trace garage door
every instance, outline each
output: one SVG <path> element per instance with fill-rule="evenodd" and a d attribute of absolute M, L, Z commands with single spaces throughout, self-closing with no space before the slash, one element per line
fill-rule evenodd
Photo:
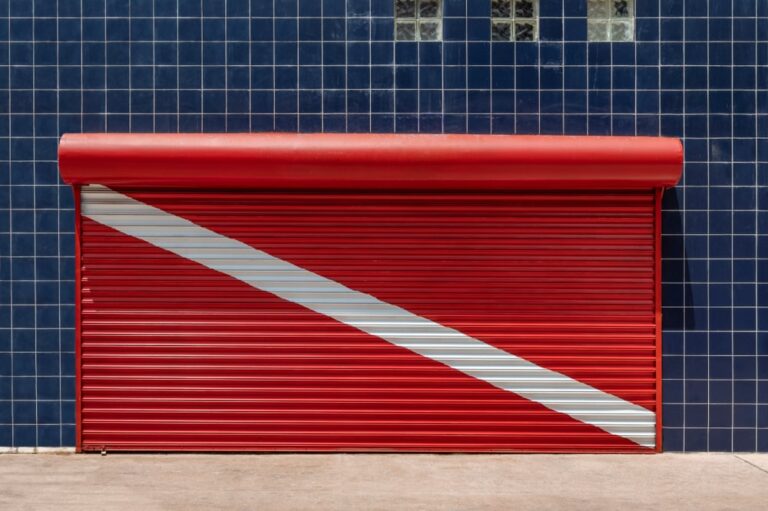
<path fill-rule="evenodd" d="M 246 135 L 76 135 L 63 137 L 60 154 L 62 175 L 74 185 L 78 200 L 78 446 L 80 450 L 222 451 L 648 451 L 658 448 L 660 388 L 659 205 L 662 187 L 674 184 L 680 175 L 680 143 L 668 139 L 456 136 Z"/>

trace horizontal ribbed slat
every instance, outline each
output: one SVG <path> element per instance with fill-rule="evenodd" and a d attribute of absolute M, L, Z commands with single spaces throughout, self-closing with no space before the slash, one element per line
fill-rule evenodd
<path fill-rule="evenodd" d="M 522 368 L 512 369 L 473 344 L 422 325 L 371 312 L 369 306 L 302 272 L 280 270 L 267 258 L 255 268 L 241 250 L 223 249 L 217 239 L 166 227 L 158 216 L 141 213 L 129 204 L 115 202 L 97 186 L 83 188 L 83 206 L 89 213 L 110 216 L 110 226 L 135 226 L 143 239 L 188 251 L 192 258 L 244 271 L 245 279 L 272 281 L 283 297 L 295 297 L 298 303 L 315 303 L 366 326 L 371 335 L 84 217 L 82 221 L 81 313 L 82 437 L 84 449 L 137 450 L 235 450 L 572 451 L 631 451 L 654 446 L 653 421 L 646 416 L 594 405 L 593 394 L 560 380 L 534 378 Z M 529 192 L 494 194 L 347 194 L 120 190 L 124 194 L 356 290 L 372 296 L 647 409 L 656 412 L 655 205 L 653 192 Z M 549 402 L 643 439 L 644 447 L 541 405 Z M 435 359 L 489 378 L 522 386 L 539 404 L 469 376 Z M 397 347 L 376 335 L 402 339 Z"/>

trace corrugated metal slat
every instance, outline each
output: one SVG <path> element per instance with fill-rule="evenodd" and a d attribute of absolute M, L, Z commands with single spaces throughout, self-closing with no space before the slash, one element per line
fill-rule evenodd
<path fill-rule="evenodd" d="M 632 451 L 648 449 L 395 345 L 83 217 L 82 224 L 82 302 L 81 306 L 82 444 L 84 449 L 144 450 Z M 529 192 L 493 194 L 284 193 L 120 190 L 124 194 L 345 285 L 647 409 L 656 412 L 655 196 L 653 192 Z M 215 240 L 165 228 L 157 218 L 113 201 L 97 187 L 84 187 L 83 204 L 89 211 L 110 216 L 110 224 L 139 226 L 143 238 L 177 244 L 196 258 L 246 270 L 255 279 L 273 278 L 287 296 L 324 304 L 340 314 L 370 322 L 368 327 L 493 378 L 511 378 L 541 398 L 618 425 L 629 435 L 648 431 L 648 421 L 617 410 L 591 409 L 590 396 L 556 381 L 542 381 L 497 366 L 497 361 L 458 338 L 438 337 L 428 328 L 366 313 L 366 306 L 298 272 L 277 271 L 267 260 L 258 268 L 245 264 L 239 251 L 223 250 Z"/>

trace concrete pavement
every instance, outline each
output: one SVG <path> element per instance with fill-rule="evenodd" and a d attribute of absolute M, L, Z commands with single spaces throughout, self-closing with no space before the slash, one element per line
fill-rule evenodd
<path fill-rule="evenodd" d="M 494 510 L 696 510 L 768 510 L 768 455 L 690 454 L 638 455 L 413 455 L 390 454 L 168 455 L 144 455 L 0 454 L 0 510 L 214 510 Z"/>

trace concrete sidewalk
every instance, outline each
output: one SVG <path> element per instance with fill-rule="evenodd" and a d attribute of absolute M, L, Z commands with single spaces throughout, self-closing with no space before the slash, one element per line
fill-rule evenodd
<path fill-rule="evenodd" d="M 768 510 L 768 455 L 693 454 L 637 455 L 402 455 L 347 454 L 329 455 L 138 455 L 0 454 L 0 510 L 191 510 L 195 509 L 262 510 L 463 510 L 647 510 Z"/>

